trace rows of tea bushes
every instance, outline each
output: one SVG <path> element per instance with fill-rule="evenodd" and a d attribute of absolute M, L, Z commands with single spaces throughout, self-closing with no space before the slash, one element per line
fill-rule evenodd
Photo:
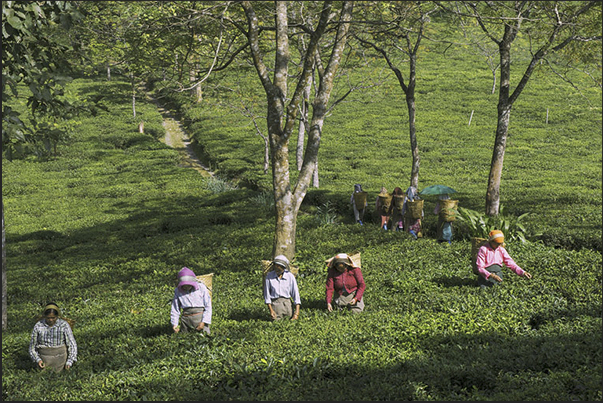
<path fill-rule="evenodd" d="M 602 204 L 602 126 L 601 91 L 579 77 L 573 78 L 580 88 L 573 88 L 555 75 L 542 69 L 535 73 L 512 110 L 501 185 L 501 202 L 508 214 L 517 217 L 528 212 L 526 223 L 529 233 L 549 246 L 578 250 L 584 248 L 601 250 Z M 460 191 L 456 195 L 462 207 L 483 212 L 496 126 L 497 94 L 491 94 L 492 78 L 486 63 L 465 48 L 455 47 L 444 52 L 440 45 L 427 43 L 417 63 L 416 124 L 420 162 L 419 189 L 434 184 L 444 184 Z M 371 68 L 354 70 L 337 82 L 332 98 L 336 99 L 347 90 L 347 82 L 370 84 L 369 78 L 383 80 L 382 84 L 355 91 L 336 107 L 325 122 L 319 155 L 320 188 L 309 190 L 306 205 L 321 205 L 329 201 L 343 220 L 353 222 L 348 199 L 355 183 L 360 183 L 371 195 L 371 206 L 382 185 L 391 192 L 397 185 L 404 190 L 410 185 L 411 156 L 406 101 L 396 79 L 376 56 Z M 271 189 L 271 176 L 263 171 L 264 143 L 250 120 L 240 112 L 243 106 L 254 112 L 259 122 L 265 115 L 263 90 L 253 67 L 243 63 L 231 72 L 216 74 L 205 85 L 203 103 L 191 104 L 188 95 L 162 90 L 159 82 L 156 87 L 170 106 L 177 111 L 208 163 L 221 174 L 264 189 Z M 434 198 L 427 200 L 428 212 L 427 229 L 435 234 Z M 297 172 L 295 168 L 295 149 L 298 134 L 296 130 L 290 142 L 293 178 Z M 373 224 L 380 222 L 373 213 Z"/>
<path fill-rule="evenodd" d="M 428 236 L 415 242 L 403 232 L 380 231 L 377 225 L 355 225 L 344 218 L 326 221 L 323 203 L 331 200 L 341 213 L 356 177 L 371 191 L 384 180 L 366 167 L 383 165 L 364 154 L 354 178 L 345 170 L 337 171 L 345 157 L 327 158 L 336 138 L 325 134 L 321 189 L 311 193 L 299 217 L 296 261 L 302 304 L 300 320 L 271 323 L 262 297 L 260 260 L 270 258 L 274 225 L 270 199 L 265 193 L 224 178 L 207 179 L 194 170 L 179 166 L 179 154 L 156 139 L 162 132 L 161 117 L 152 101 L 138 99 L 138 116 L 154 128 L 151 134 L 138 134 L 136 121 L 131 118 L 131 102 L 126 82 L 78 79 L 70 89 L 91 95 L 111 94 L 105 102 L 108 110 L 95 117 L 85 116 L 70 142 L 59 146 L 57 156 L 46 160 L 31 158 L 2 162 L 2 191 L 6 226 L 8 295 L 8 328 L 2 334 L 2 399 L 6 401 L 47 400 L 220 400 L 563 400 L 601 400 L 602 357 L 601 251 L 584 248 L 576 250 L 554 248 L 543 243 L 509 244 L 508 249 L 517 262 L 534 276 L 530 281 L 505 271 L 503 286 L 481 291 L 471 270 L 469 242 L 460 240 L 444 246 Z M 56 374 L 35 370 L 27 352 L 30 332 L 42 308 L 48 301 L 55 301 L 75 323 L 73 329 L 78 345 L 78 360 L 71 370 Z M 169 326 L 169 310 L 177 271 L 185 265 L 199 274 L 214 273 L 212 335 L 174 334 Z M 360 252 L 367 286 L 365 296 L 366 310 L 360 316 L 325 311 L 325 260 L 338 252 Z M 424 151 L 425 183 L 447 179 L 442 171 L 429 170 L 429 153 Z M 461 190 L 465 205 L 481 181 L 476 179 L 474 185 L 445 181 Z M 587 190 L 574 193 L 585 210 L 593 193 Z M 547 174 L 561 184 L 567 172 L 550 170 Z M 512 194 L 527 207 L 522 190 L 516 185 Z M 199 126 L 217 123 L 206 116 Z M 600 237 L 599 228 L 590 230 L 593 238 Z M 403 182 L 394 176 L 387 185 Z M 574 160 L 581 170 L 589 164 Z M 582 181 L 572 190 L 586 189 Z"/>

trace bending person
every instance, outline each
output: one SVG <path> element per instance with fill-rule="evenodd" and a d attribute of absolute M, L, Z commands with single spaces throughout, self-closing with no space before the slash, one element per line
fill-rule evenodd
<path fill-rule="evenodd" d="M 499 230 L 494 230 L 489 233 L 488 242 L 481 246 L 477 254 L 476 263 L 477 269 L 479 273 L 478 278 L 478 283 L 482 289 L 496 284 L 500 284 L 503 280 L 502 268 L 503 264 L 518 275 L 530 279 L 532 278 L 531 274 L 519 267 L 511 257 L 504 247 L 504 234 Z"/>
<path fill-rule="evenodd" d="M 360 265 L 354 262 L 351 257 L 344 253 L 340 253 L 331 258 L 326 261 L 328 272 L 326 282 L 326 298 L 327 308 L 330 313 L 333 309 L 332 302 L 335 294 L 335 305 L 340 309 L 347 309 L 355 313 L 363 312 L 365 306 L 363 299 L 363 295 L 366 287 L 360 267 Z"/>
<path fill-rule="evenodd" d="M 32 331 L 29 347 L 29 353 L 32 360 L 41 369 L 50 368 L 57 372 L 61 372 L 63 368 L 70 369 L 74 362 L 77 361 L 77 344 L 73 335 L 71 327 L 66 320 L 59 318 L 60 314 L 60 310 L 55 303 L 50 303 L 45 306 L 43 313 L 43 318 L 36 323 Z"/>
<path fill-rule="evenodd" d="M 210 327 L 212 315 L 212 308 L 211 297 L 206 285 L 197 280 L 195 273 L 190 268 L 184 267 L 178 272 L 178 284 L 175 288 L 171 308 L 170 322 L 175 333 L 194 331 L 204 332 L 208 335 L 211 335 Z"/>
<path fill-rule="evenodd" d="M 271 263 L 271 269 L 266 275 L 264 281 L 264 299 L 269 309 L 271 320 L 278 320 L 287 317 L 293 320 L 298 319 L 301 302 L 298 286 L 294 275 L 290 270 L 290 264 L 288 259 L 283 255 L 277 255 Z M 292 301 L 295 306 L 295 312 L 293 312 Z"/>

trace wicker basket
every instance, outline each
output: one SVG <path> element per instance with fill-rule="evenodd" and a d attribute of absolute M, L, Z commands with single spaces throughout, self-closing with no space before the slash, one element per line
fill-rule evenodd
<path fill-rule="evenodd" d="M 447 199 L 449 200 L 440 200 L 441 210 L 440 208 L 439 217 L 447 222 L 451 222 L 455 221 L 458 210 L 458 200 L 453 200 Z"/>
<path fill-rule="evenodd" d="M 407 201 L 407 214 L 409 214 L 412 219 L 421 219 L 423 214 L 423 205 L 424 201 L 421 199 L 417 200 L 411 201 Z"/>
<path fill-rule="evenodd" d="M 213 289 L 213 277 L 214 273 L 208 273 L 210 274 L 198 275 L 196 277 L 197 281 L 201 282 L 208 288 L 210 296 L 213 299 L 212 293 Z"/>
<path fill-rule="evenodd" d="M 261 260 L 262 270 L 263 277 L 265 277 L 268 273 L 269 272 L 273 270 L 272 265 L 272 261 L 268 260 Z M 296 277 L 299 271 L 299 268 L 290 264 L 289 267 L 289 271 Z"/>
<path fill-rule="evenodd" d="M 361 210 L 364 209 L 367 204 L 367 196 L 368 196 L 367 192 L 363 191 L 359 192 L 357 192 L 353 193 L 354 201 L 355 206 L 357 210 Z"/>
<path fill-rule="evenodd" d="M 392 200 L 392 195 L 387 194 L 385 195 L 381 195 L 381 193 L 378 197 L 379 199 L 379 203 L 382 215 L 383 214 L 387 214 L 389 210 Z"/>
<path fill-rule="evenodd" d="M 403 207 L 403 204 L 406 198 L 406 195 L 394 195 L 394 206 L 395 206 L 397 210 L 401 211 Z"/>
<path fill-rule="evenodd" d="M 471 239 L 472 250 L 471 248 L 471 258 L 472 270 L 474 274 L 479 275 L 479 270 L 478 272 L 476 261 L 478 252 L 481 246 L 482 246 L 487 243 L 487 239 L 478 237 L 475 237 Z"/>

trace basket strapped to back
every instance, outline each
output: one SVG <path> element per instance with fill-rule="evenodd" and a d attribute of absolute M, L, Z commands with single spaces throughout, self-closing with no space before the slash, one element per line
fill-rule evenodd
<path fill-rule="evenodd" d="M 361 210 L 365 208 L 367 200 L 367 192 L 363 191 L 359 192 L 355 192 L 353 195 L 354 199 L 354 203 L 357 210 Z"/>
<path fill-rule="evenodd" d="M 394 195 L 394 204 L 397 210 L 398 209 L 400 212 L 402 209 L 403 205 L 405 198 L 406 200 L 406 195 Z"/>
<path fill-rule="evenodd" d="M 471 239 L 472 248 L 471 251 L 472 266 L 472 270 L 474 274 L 479 275 L 479 270 L 478 272 L 476 261 L 478 252 L 481 246 L 482 246 L 487 243 L 487 239 L 483 238 L 475 237 Z"/>
<path fill-rule="evenodd" d="M 444 221 L 449 222 L 455 221 L 456 217 L 458 204 L 458 200 L 453 200 L 447 199 L 449 200 L 440 200 L 441 209 L 440 210 L 439 215 Z"/>
<path fill-rule="evenodd" d="M 392 199 L 392 195 L 386 194 L 388 195 L 381 195 L 377 196 L 379 197 L 380 206 L 382 213 L 387 213 L 390 207 Z"/>
<path fill-rule="evenodd" d="M 409 214 L 411 218 L 415 219 L 419 219 L 422 218 L 423 206 L 423 201 L 424 200 L 420 199 L 419 200 L 409 201 L 407 201 L 407 214 Z"/>
<path fill-rule="evenodd" d="M 210 274 L 200 275 L 196 276 L 197 281 L 202 282 L 207 288 L 212 299 L 213 300 L 212 292 L 213 290 L 213 277 L 214 273 L 208 273 Z"/>

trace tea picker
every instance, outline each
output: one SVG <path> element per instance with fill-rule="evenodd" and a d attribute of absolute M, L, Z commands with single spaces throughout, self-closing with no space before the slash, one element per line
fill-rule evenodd
<path fill-rule="evenodd" d="M 212 316 L 212 312 L 211 291 L 204 282 L 200 280 L 191 269 L 184 267 L 178 272 L 178 282 L 175 288 L 171 307 L 170 322 L 175 333 L 194 331 L 203 332 L 208 335 L 211 335 L 210 327 Z M 211 280 L 211 273 L 207 280 Z M 198 276 L 201 277 L 205 279 L 205 276 Z"/>
<path fill-rule="evenodd" d="M 301 304 L 300 295 L 295 275 L 299 269 L 291 265 L 287 257 L 283 255 L 278 255 L 271 261 L 262 261 L 264 268 L 263 272 L 264 300 L 269 310 L 271 319 L 274 321 L 286 318 L 293 320 L 298 319 Z M 292 305 L 295 305 L 294 312 Z"/>
<path fill-rule="evenodd" d="M 393 196 L 389 194 L 386 188 L 382 187 L 380 192 L 377 198 L 376 197 L 376 202 L 375 206 L 380 218 L 380 224 L 382 229 L 386 230 L 388 229 L 387 225 L 390 218 L 389 212 L 391 203 Z"/>
<path fill-rule="evenodd" d="M 406 191 L 406 198 L 403 205 L 402 212 L 404 219 L 404 227 L 405 231 L 412 235 L 414 239 L 422 238 L 422 233 L 421 222 L 424 216 L 423 207 L 423 200 L 421 199 L 415 186 L 410 186 Z"/>
<path fill-rule="evenodd" d="M 354 214 L 355 222 L 363 226 L 363 221 L 366 208 L 368 204 L 367 201 L 367 192 L 363 190 L 360 184 L 354 184 L 354 191 L 351 196 L 350 201 L 352 205 Z"/>
<path fill-rule="evenodd" d="M 507 267 L 519 276 L 531 279 L 532 275 L 517 265 L 506 250 L 504 246 L 504 235 L 502 231 L 498 230 L 494 230 L 489 232 L 488 242 L 484 242 L 478 250 L 475 262 L 475 267 L 478 277 L 478 283 L 481 288 L 491 287 L 502 282 L 502 269 L 503 265 Z"/>
<path fill-rule="evenodd" d="M 438 195 L 438 202 L 437 202 L 434 210 L 434 214 L 438 215 L 437 230 L 437 241 L 451 244 L 453 233 L 452 221 L 455 221 L 458 210 L 458 200 L 451 200 L 449 195 L 457 192 L 456 190 L 444 185 L 434 185 L 426 187 L 419 193 L 423 195 Z"/>

